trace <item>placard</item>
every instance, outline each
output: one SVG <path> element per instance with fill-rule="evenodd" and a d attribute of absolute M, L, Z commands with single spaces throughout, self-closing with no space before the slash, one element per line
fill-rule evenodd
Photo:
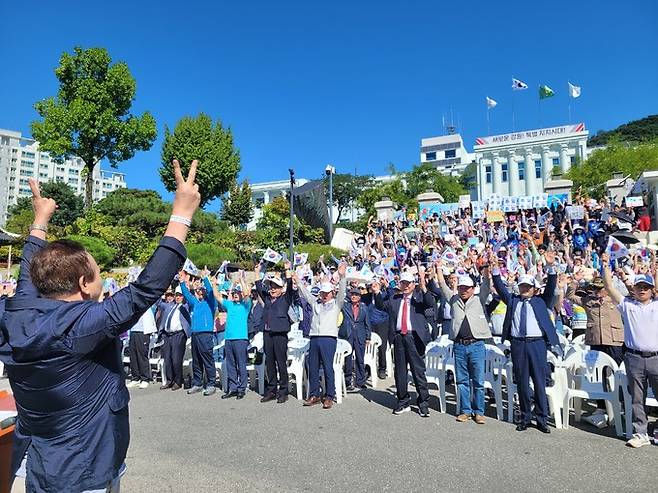
<path fill-rule="evenodd" d="M 475 219 L 480 219 L 484 217 L 484 203 L 480 201 L 475 201 L 471 202 L 472 212 L 473 210 L 472 217 Z"/>
<path fill-rule="evenodd" d="M 460 209 L 468 208 L 471 202 L 470 199 L 470 195 L 460 195 L 459 197 L 459 201 L 458 201 Z"/>
<path fill-rule="evenodd" d="M 585 209 L 584 211 L 584 206 L 579 206 L 575 205 L 577 206 L 568 206 L 567 205 L 566 210 L 571 220 L 577 220 L 584 219 Z"/>
<path fill-rule="evenodd" d="M 644 205 L 643 198 L 642 196 L 627 196 L 625 199 L 626 206 L 629 207 L 641 207 Z"/>
<path fill-rule="evenodd" d="M 503 197 L 502 204 L 502 210 L 507 213 L 508 212 L 514 212 L 518 211 L 518 197 L 513 197 L 505 196 L 507 197 Z"/>
<path fill-rule="evenodd" d="M 533 196 L 533 207 L 536 208 L 541 208 L 548 207 L 549 198 L 548 194 L 545 193 Z"/>
<path fill-rule="evenodd" d="M 504 212 L 500 210 L 488 210 L 486 213 L 486 219 L 488 223 L 503 222 L 504 220 Z"/>
<path fill-rule="evenodd" d="M 566 206 L 568 202 L 568 193 L 564 193 L 560 194 L 552 194 L 548 195 L 547 200 L 547 207 L 551 208 L 552 207 L 556 207 L 560 205 Z"/>
<path fill-rule="evenodd" d="M 487 200 L 488 201 L 489 209 L 494 210 L 500 210 L 502 207 L 502 197 L 498 194 L 494 193 L 489 196 Z"/>
<path fill-rule="evenodd" d="M 521 209 L 525 210 L 532 209 L 534 208 L 533 201 L 533 196 L 521 196 L 519 197 L 518 198 L 518 207 Z"/>

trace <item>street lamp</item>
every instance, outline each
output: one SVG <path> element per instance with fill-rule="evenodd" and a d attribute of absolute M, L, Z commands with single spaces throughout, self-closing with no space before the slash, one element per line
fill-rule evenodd
<path fill-rule="evenodd" d="M 329 242 L 331 243 L 333 236 L 333 178 L 332 178 L 335 173 L 335 167 L 328 164 L 325 169 L 325 173 L 329 179 Z"/>

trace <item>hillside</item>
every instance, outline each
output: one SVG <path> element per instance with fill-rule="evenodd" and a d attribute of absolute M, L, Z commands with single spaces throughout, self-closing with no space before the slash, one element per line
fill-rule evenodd
<path fill-rule="evenodd" d="M 597 146 L 606 145 L 611 138 L 615 137 L 624 142 L 636 143 L 649 141 L 658 138 L 658 115 L 651 115 L 644 118 L 627 123 L 620 126 L 613 130 L 607 131 L 601 130 L 591 137 L 588 142 L 589 147 Z"/>

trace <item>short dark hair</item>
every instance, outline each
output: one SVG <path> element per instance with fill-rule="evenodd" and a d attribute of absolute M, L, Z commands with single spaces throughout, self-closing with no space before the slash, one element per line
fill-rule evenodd
<path fill-rule="evenodd" d="M 32 282 L 42 297 L 53 298 L 58 296 L 76 294 L 79 290 L 79 280 L 82 276 L 85 280 L 92 281 L 95 277 L 95 272 L 88 253 L 80 243 L 69 240 L 57 240 L 44 247 L 33 256 L 30 267 L 30 274 Z"/>

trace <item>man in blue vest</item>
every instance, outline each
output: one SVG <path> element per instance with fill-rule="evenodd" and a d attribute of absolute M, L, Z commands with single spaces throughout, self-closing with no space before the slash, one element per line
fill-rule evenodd
<path fill-rule="evenodd" d="M 548 277 L 544 292 L 539 295 L 541 286 L 533 276 L 525 274 L 520 277 L 518 283 L 519 295 L 511 294 L 501 278 L 496 258 L 492 255 L 489 262 L 495 266 L 493 270 L 493 280 L 495 288 L 507 308 L 503 326 L 502 339 L 511 341 L 511 354 L 514 374 L 518 392 L 521 415 L 521 420 L 516 427 L 516 431 L 525 431 L 531 420 L 531 391 L 529 381 L 531 377 L 534 388 L 534 401 L 537 429 L 544 433 L 551 433 L 547 426 L 548 404 L 546 395 L 547 359 L 547 348 L 559 352 L 559 341 L 554 324 L 549 315 L 549 308 L 552 304 L 557 283 L 557 275 L 555 267 L 555 251 L 547 251 L 544 255 Z"/>
<path fill-rule="evenodd" d="M 57 206 L 52 199 L 42 198 L 36 180 L 30 179 L 34 217 L 24 249 L 16 295 L 7 301 L 5 313 L 0 323 L 0 358 L 6 366 L 18 413 L 13 443 L 11 476 L 25 472 L 25 490 L 34 493 L 60 491 L 118 491 L 120 474 L 125 469 L 124 462 L 130 438 L 128 411 L 129 394 L 126 388 L 119 335 L 127 330 L 162 296 L 186 258 L 185 241 L 192 217 L 200 202 L 198 187 L 195 183 L 196 161 L 191 164 L 187 181 L 183 179 L 178 161 L 174 161 L 173 166 L 177 189 L 169 222 L 163 238 L 137 280 L 100 303 L 103 285 L 99 268 L 92 256 L 78 243 L 66 240 L 49 243 L 45 241 L 49 221 Z"/>
<path fill-rule="evenodd" d="M 350 297 L 350 303 L 345 303 L 342 309 L 343 315 L 343 319 L 338 336 L 348 341 L 353 349 L 352 354 L 347 357 L 345 361 L 345 370 L 346 388 L 350 391 L 356 388 L 362 389 L 366 389 L 366 375 L 364 362 L 366 345 L 370 342 L 371 334 L 371 330 L 367 306 L 361 300 L 361 291 L 357 288 L 352 288 L 349 293 Z M 356 373 L 356 380 L 354 380 L 354 373 Z"/>

